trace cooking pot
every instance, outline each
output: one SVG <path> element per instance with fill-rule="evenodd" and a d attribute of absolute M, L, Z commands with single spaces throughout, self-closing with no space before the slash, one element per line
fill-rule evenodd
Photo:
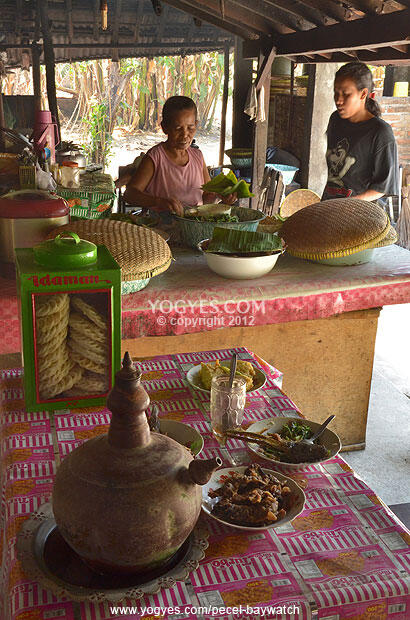
<path fill-rule="evenodd" d="M 86 159 L 85 155 L 81 152 L 77 150 L 73 149 L 68 149 L 66 150 L 56 151 L 56 162 L 61 165 L 65 161 L 69 161 L 77 163 L 80 170 L 80 175 L 86 171 Z"/>
<path fill-rule="evenodd" d="M 46 239 L 49 232 L 53 229 L 69 222 L 69 207 L 66 201 L 62 198 L 46 191 L 29 189 L 29 190 L 12 191 L 0 197 L 0 260 L 2 264 L 2 270 L 6 276 L 14 276 L 14 248 L 18 247 L 22 248 L 31 247 Z"/>

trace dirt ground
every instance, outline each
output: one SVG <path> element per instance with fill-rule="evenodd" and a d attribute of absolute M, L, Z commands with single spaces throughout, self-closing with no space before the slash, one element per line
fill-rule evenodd
<path fill-rule="evenodd" d="M 113 143 L 112 154 L 106 170 L 113 178 L 117 178 L 118 172 L 118 167 L 131 163 L 136 156 L 167 138 L 162 132 L 145 132 L 138 130 L 132 134 L 127 133 L 125 129 L 115 129 L 113 136 Z M 217 127 L 210 132 L 202 132 L 198 131 L 195 138 L 196 143 L 200 148 L 204 155 L 205 161 L 208 166 L 217 166 L 219 153 L 219 128 Z M 231 148 L 231 137 L 229 134 L 226 140 L 225 149 Z M 225 163 L 230 163 L 230 159 L 225 156 Z"/>
<path fill-rule="evenodd" d="M 105 171 L 117 179 L 119 166 L 127 165 L 133 161 L 136 156 L 167 138 L 161 130 L 151 132 L 139 130 L 130 133 L 127 127 L 123 127 L 114 129 L 113 136 L 113 142 L 109 161 Z M 211 131 L 198 131 L 195 137 L 196 143 L 202 150 L 207 166 L 218 166 L 221 110 L 221 103 L 218 102 L 213 126 Z M 81 145 L 87 140 L 86 134 L 62 127 L 62 135 L 64 140 L 70 140 Z M 232 98 L 228 102 L 226 121 L 227 131 L 225 145 L 225 150 L 231 148 L 232 144 L 231 130 L 232 122 Z M 229 158 L 225 155 L 224 164 L 230 164 Z"/>

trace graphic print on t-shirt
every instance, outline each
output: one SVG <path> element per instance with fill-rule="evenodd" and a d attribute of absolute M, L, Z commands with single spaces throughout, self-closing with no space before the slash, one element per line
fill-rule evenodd
<path fill-rule="evenodd" d="M 341 187 L 344 187 L 343 178 L 349 170 L 356 160 L 353 156 L 349 155 L 349 141 L 345 138 L 344 138 L 338 142 L 335 148 L 331 149 L 327 149 L 326 156 L 328 168 L 328 183 L 333 183 Z"/>

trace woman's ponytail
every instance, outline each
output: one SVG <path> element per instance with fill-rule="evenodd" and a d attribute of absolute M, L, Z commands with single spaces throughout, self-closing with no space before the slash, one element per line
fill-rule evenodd
<path fill-rule="evenodd" d="M 380 117 L 382 112 L 381 108 L 378 102 L 372 97 L 368 95 L 366 98 L 365 106 L 368 111 L 374 116 L 376 117 Z"/>
<path fill-rule="evenodd" d="M 354 81 L 357 89 L 362 90 L 367 87 L 368 93 L 365 104 L 366 109 L 373 115 L 378 117 L 381 116 L 381 107 L 374 98 L 374 86 L 372 73 L 365 63 L 359 62 L 352 62 L 344 65 L 336 72 L 335 79 L 340 78 L 348 78 Z"/>

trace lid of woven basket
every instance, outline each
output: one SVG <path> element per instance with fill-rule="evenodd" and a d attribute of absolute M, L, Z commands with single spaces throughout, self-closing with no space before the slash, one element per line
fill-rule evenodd
<path fill-rule="evenodd" d="M 105 245 L 120 266 L 123 281 L 131 281 L 149 278 L 166 271 L 170 265 L 172 258 L 170 248 L 166 242 L 160 235 L 149 229 L 129 223 L 105 219 L 79 220 L 59 227 L 47 235 L 49 239 L 65 230 L 75 232 L 82 238 L 101 245 Z"/>
<path fill-rule="evenodd" d="M 368 248 L 394 243 L 394 238 L 388 216 L 382 208 L 374 203 L 352 198 L 345 198 L 324 201 L 306 207 L 290 216 L 284 223 L 281 229 L 281 235 L 285 241 L 289 253 L 298 257 L 314 260 L 347 256 L 361 251 Z"/>
<path fill-rule="evenodd" d="M 320 201 L 320 196 L 312 190 L 308 189 L 298 189 L 289 193 L 284 199 L 280 207 L 279 213 L 283 217 L 288 217 L 294 213 L 312 204 L 316 203 Z"/>

